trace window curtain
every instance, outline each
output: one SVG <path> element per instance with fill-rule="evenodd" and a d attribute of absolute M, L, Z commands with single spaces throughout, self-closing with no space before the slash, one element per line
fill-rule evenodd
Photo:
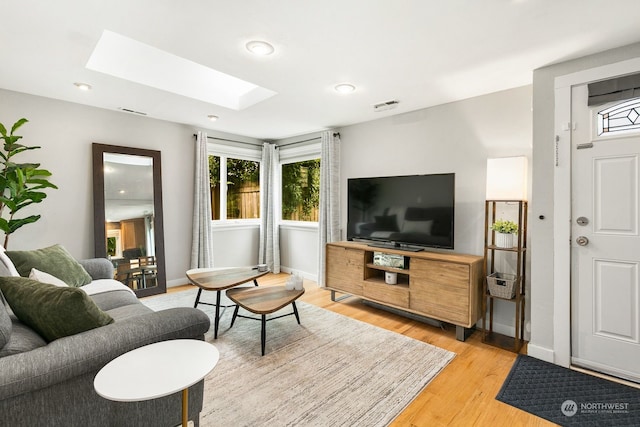
<path fill-rule="evenodd" d="M 260 171 L 261 192 L 260 215 L 261 220 L 260 233 L 259 262 L 267 265 L 270 270 L 274 273 L 280 273 L 280 260 L 279 231 L 277 223 L 278 216 L 276 210 L 275 195 L 278 194 L 277 182 L 279 163 L 279 152 L 276 144 L 263 143 L 262 160 Z"/>
<path fill-rule="evenodd" d="M 191 268 L 208 268 L 213 267 L 213 247 L 212 224 L 211 197 L 208 154 L 207 145 L 207 134 L 203 132 L 198 132 L 196 140 L 194 193 L 192 245 L 191 260 Z"/>
<path fill-rule="evenodd" d="M 340 139 L 339 134 L 332 131 L 326 131 L 321 134 L 321 153 L 320 176 L 319 225 L 319 255 L 318 284 L 323 287 L 325 286 L 325 267 L 326 261 L 325 244 L 340 240 Z"/>

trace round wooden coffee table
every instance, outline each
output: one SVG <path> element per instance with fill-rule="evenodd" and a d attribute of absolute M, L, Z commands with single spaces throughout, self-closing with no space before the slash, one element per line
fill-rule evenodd
<path fill-rule="evenodd" d="M 124 402 L 143 401 L 166 396 L 182 390 L 182 425 L 187 427 L 188 419 L 188 388 L 198 382 L 213 370 L 219 359 L 219 353 L 215 346 L 204 341 L 183 339 L 158 342 L 138 348 L 121 355 L 107 364 L 99 371 L 94 380 L 94 388 L 99 395 L 110 400 Z"/>

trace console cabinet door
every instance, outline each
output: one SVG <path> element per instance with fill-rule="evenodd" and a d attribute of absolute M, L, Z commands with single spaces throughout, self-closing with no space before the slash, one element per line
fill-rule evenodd
<path fill-rule="evenodd" d="M 347 248 L 337 246 L 327 245 L 326 270 L 326 286 L 347 293 L 355 295 L 362 295 L 363 278 L 364 272 L 365 254 L 363 250 Z"/>
<path fill-rule="evenodd" d="M 398 307 L 405 308 L 409 308 L 409 291 L 408 287 L 400 285 L 390 285 L 383 283 L 379 283 L 371 281 L 365 281 L 363 287 L 363 296 L 383 304 L 392 305 Z"/>
<path fill-rule="evenodd" d="M 410 267 L 411 271 L 410 282 L 410 309 L 423 313 L 428 317 L 432 317 L 461 326 L 471 327 L 470 312 L 470 295 L 469 291 L 470 273 L 469 265 L 418 259 L 412 259 Z"/>

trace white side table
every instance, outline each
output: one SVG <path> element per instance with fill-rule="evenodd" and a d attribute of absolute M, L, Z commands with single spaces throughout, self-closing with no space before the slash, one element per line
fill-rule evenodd
<path fill-rule="evenodd" d="M 197 340 L 171 340 L 151 344 L 135 349 L 120 356 L 110 362 L 99 371 L 94 380 L 94 388 L 99 395 L 109 400 L 125 402 L 142 401 L 166 396 L 182 390 L 182 425 L 187 427 L 188 419 L 188 388 L 202 379 L 213 370 L 219 359 L 219 353 L 215 346 L 206 342 Z"/>

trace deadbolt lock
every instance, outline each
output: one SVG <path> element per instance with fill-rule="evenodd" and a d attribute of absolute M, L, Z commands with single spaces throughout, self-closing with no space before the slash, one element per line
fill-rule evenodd
<path fill-rule="evenodd" d="M 584 226 L 588 225 L 589 221 L 588 218 L 584 217 L 578 217 L 576 221 L 578 225 L 583 226 Z"/>

